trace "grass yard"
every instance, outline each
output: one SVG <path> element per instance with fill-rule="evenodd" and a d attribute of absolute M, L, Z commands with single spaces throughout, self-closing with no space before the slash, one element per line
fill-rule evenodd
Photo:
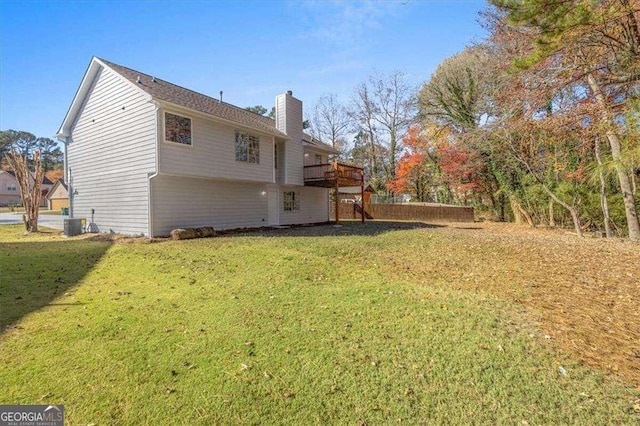
<path fill-rule="evenodd" d="M 16 212 L 17 213 L 24 212 L 24 208 L 20 206 L 21 207 L 16 207 L 0 206 L 0 213 Z"/>
<path fill-rule="evenodd" d="M 0 208 L 0 213 L 24 213 L 24 208 L 21 206 L 12 208 L 5 206 L 1 207 Z M 50 215 L 61 215 L 61 210 L 49 210 L 45 207 L 40 207 L 39 214 Z"/>
<path fill-rule="evenodd" d="M 471 224 L 445 227 L 374 222 L 363 225 L 353 222 L 340 228 L 321 226 L 176 242 L 145 243 L 92 238 L 62 239 L 56 231 L 24 236 L 19 226 L 0 226 L 0 404 L 64 404 L 68 424 L 307 424 L 458 423 L 557 424 L 638 424 L 640 420 L 640 329 L 639 306 L 640 246 L 625 242 L 581 239 L 560 232 L 520 230 L 508 225 Z"/>

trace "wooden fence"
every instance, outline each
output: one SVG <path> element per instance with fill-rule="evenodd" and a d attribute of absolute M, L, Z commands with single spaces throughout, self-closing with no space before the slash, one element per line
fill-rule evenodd
<path fill-rule="evenodd" d="M 366 204 L 365 209 L 366 219 L 397 220 L 410 220 L 428 222 L 474 222 L 474 212 L 472 207 L 454 206 L 437 206 L 423 205 L 401 204 Z M 361 219 L 361 206 L 355 203 L 339 203 L 339 209 L 340 219 Z M 331 203 L 330 213 L 331 212 L 332 219 L 335 219 L 335 204 Z"/>

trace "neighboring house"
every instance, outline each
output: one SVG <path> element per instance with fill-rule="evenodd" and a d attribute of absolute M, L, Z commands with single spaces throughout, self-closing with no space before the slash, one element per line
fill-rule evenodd
<path fill-rule="evenodd" d="M 63 179 L 59 179 L 52 187 L 47 195 L 47 199 L 48 205 L 49 210 L 53 210 L 57 211 L 69 207 L 69 198 L 68 189 Z"/>
<path fill-rule="evenodd" d="M 336 154 L 335 150 L 304 133 L 302 104 L 290 91 L 276 97 L 276 119 L 271 119 L 137 71 L 93 57 L 57 135 L 65 144 L 65 178 L 70 196 L 71 216 L 91 219 L 97 231 L 163 236 L 180 227 L 212 226 L 218 229 L 226 229 L 323 222 L 328 220 L 328 186 L 342 182 L 343 172 L 330 176 L 329 155 Z M 322 169 L 324 178 L 305 180 L 305 174 Z M 361 179 L 363 170 L 355 168 L 350 175 Z"/>
<path fill-rule="evenodd" d="M 19 186 L 14 171 L 6 170 L 0 170 L 0 206 L 15 205 L 21 205 L 22 201 Z M 47 205 L 46 195 L 52 187 L 54 183 L 44 176 L 41 186 L 42 196 L 40 206 L 43 207 Z M 33 185 L 34 178 L 32 174 L 31 185 Z"/>

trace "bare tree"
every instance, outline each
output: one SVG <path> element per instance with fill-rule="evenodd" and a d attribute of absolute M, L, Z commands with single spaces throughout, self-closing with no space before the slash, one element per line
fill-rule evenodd
<path fill-rule="evenodd" d="M 354 117 L 360 130 L 366 134 L 373 148 L 379 143 L 387 149 L 387 158 L 383 159 L 382 164 L 385 174 L 385 179 L 390 180 L 395 176 L 396 162 L 397 157 L 401 150 L 400 142 L 410 125 L 415 121 L 416 109 L 415 88 L 410 86 L 405 80 L 404 73 L 396 72 L 388 76 L 382 74 L 371 76 L 357 88 L 354 101 Z"/>
<path fill-rule="evenodd" d="M 39 150 L 33 154 L 33 162 L 35 171 L 32 176 L 29 170 L 27 157 L 18 153 L 13 149 L 7 156 L 7 159 L 14 171 L 16 179 L 20 189 L 22 201 L 25 211 L 23 219 L 27 232 L 38 232 L 38 226 L 39 207 L 42 193 L 41 189 L 44 173 L 41 160 L 41 151 Z"/>
<path fill-rule="evenodd" d="M 351 125 L 351 117 L 345 106 L 341 104 L 335 94 L 327 94 L 320 97 L 316 103 L 311 120 L 311 130 L 314 136 L 319 139 L 330 144 L 336 149 L 342 152 L 344 149 L 344 138 Z"/>

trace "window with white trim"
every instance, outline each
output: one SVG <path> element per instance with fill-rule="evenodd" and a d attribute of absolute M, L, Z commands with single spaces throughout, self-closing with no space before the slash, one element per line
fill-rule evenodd
<path fill-rule="evenodd" d="M 13 192 L 17 191 L 17 186 L 16 188 L 15 184 L 8 184 L 7 187 L 7 191 Z"/>
<path fill-rule="evenodd" d="M 299 193 L 293 191 L 283 192 L 284 211 L 296 211 L 300 209 Z"/>
<path fill-rule="evenodd" d="M 192 145 L 192 122 L 190 118 L 166 112 L 165 113 L 165 141 L 186 145 Z"/>
<path fill-rule="evenodd" d="M 322 156 L 318 154 L 316 154 L 315 157 L 315 164 L 318 165 L 322 164 L 323 162 Z"/>
<path fill-rule="evenodd" d="M 236 131 L 235 136 L 235 156 L 237 161 L 259 164 L 259 137 L 244 132 Z"/>

